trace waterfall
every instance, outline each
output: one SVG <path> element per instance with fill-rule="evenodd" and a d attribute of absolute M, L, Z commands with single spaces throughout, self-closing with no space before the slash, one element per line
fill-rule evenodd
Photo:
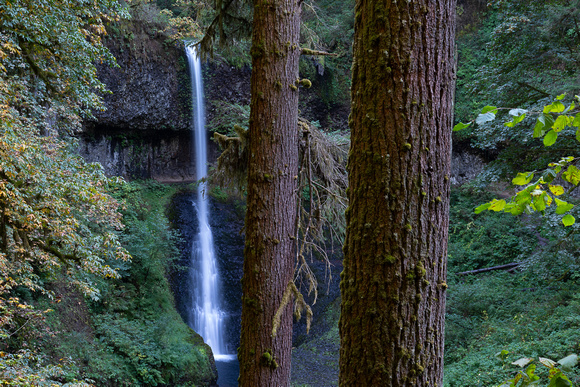
<path fill-rule="evenodd" d="M 228 355 L 223 336 L 225 312 L 220 308 L 219 279 L 211 229 L 209 223 L 208 199 L 206 193 L 206 183 L 200 180 L 207 176 L 207 150 L 203 96 L 203 89 L 200 60 L 194 47 L 186 47 L 190 71 L 192 87 L 193 114 L 192 127 L 194 133 L 196 172 L 196 177 L 199 182 L 197 193 L 197 200 L 193 204 L 197 211 L 199 228 L 199 232 L 192 242 L 190 277 L 192 293 L 188 313 L 188 324 L 203 337 L 204 341 L 211 347 L 216 360 L 233 360 L 236 355 Z"/>

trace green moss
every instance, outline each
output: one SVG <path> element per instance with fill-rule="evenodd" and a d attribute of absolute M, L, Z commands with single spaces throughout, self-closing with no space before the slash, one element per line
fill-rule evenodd
<path fill-rule="evenodd" d="M 426 270 L 421 262 L 416 267 L 415 269 L 419 278 L 425 277 L 426 275 Z"/>
<path fill-rule="evenodd" d="M 278 364 L 274 356 L 272 355 L 271 350 L 267 350 L 262 354 L 261 359 L 261 361 L 262 365 L 268 367 L 272 369 L 274 369 L 278 368 Z"/>
<path fill-rule="evenodd" d="M 246 305 L 251 308 L 257 309 L 258 307 L 258 301 L 254 299 L 247 297 L 243 297 L 243 300 Z"/>
<path fill-rule="evenodd" d="M 300 83 L 303 87 L 307 89 L 311 87 L 312 86 L 312 82 L 308 79 L 302 79 L 300 82 Z"/>
<path fill-rule="evenodd" d="M 384 255 L 382 258 L 382 263 L 386 263 L 391 264 L 395 263 L 397 259 L 392 255 Z"/>
<path fill-rule="evenodd" d="M 263 42 L 259 42 L 253 45 L 250 51 L 250 56 L 251 54 L 252 58 L 258 58 L 264 55 L 265 52 L 264 47 L 264 42 L 262 41 Z"/>

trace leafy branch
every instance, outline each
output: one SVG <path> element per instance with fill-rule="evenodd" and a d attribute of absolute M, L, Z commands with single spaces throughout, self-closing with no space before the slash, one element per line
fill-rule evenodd
<path fill-rule="evenodd" d="M 549 382 L 548 387 L 570 387 L 573 385 L 569 378 L 563 373 L 572 371 L 572 368 L 578 364 L 578 355 L 572 354 L 556 362 L 547 358 L 539 357 L 538 362 L 549 370 L 548 378 Z M 523 357 L 509 364 L 522 367 L 522 370 L 518 371 L 514 378 L 500 385 L 499 387 L 519 387 L 536 386 L 540 384 L 541 380 L 540 376 L 535 373 L 537 367 L 534 358 Z M 503 350 L 495 355 L 506 365 L 506 360 L 509 353 L 507 350 Z M 527 369 L 523 370 L 524 366 Z"/>
<path fill-rule="evenodd" d="M 575 217 L 569 212 L 574 208 L 573 204 L 560 199 L 569 195 L 580 183 L 580 170 L 576 165 L 579 159 L 571 156 L 561 158 L 558 162 L 549 163 L 545 170 L 539 171 L 520 172 L 512 181 L 512 185 L 524 187 L 507 201 L 495 199 L 479 206 L 475 210 L 476 215 L 485 210 L 498 212 L 502 211 L 517 215 L 536 212 L 544 214 L 546 209 L 554 204 L 556 205 L 555 213 L 563 216 L 561 220 L 564 226 L 572 226 L 575 222 Z M 540 111 L 530 111 L 518 108 L 512 109 L 489 106 L 484 107 L 476 119 L 466 123 L 459 123 L 454 127 L 453 131 L 463 130 L 475 122 L 480 125 L 494 120 L 499 110 L 507 110 L 512 119 L 503 124 L 507 127 L 513 128 L 525 119 L 527 115 L 537 115 L 537 120 L 533 130 L 533 138 L 543 138 L 543 144 L 547 147 L 552 146 L 556 141 L 560 132 L 569 127 L 576 128 L 576 140 L 580 142 L 580 113 L 576 107 L 576 102 L 580 102 L 580 96 L 575 96 L 575 100 L 567 106 L 561 101 L 565 98 L 565 93 L 557 97 L 552 103 L 547 105 Z M 572 185 L 567 189 L 558 184 L 553 184 L 556 179 L 563 180 Z"/>

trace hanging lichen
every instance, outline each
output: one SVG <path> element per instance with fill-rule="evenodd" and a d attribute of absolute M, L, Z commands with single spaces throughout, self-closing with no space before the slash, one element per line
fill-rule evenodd
<path fill-rule="evenodd" d="M 280 324 L 282 314 L 284 310 L 291 301 L 294 295 L 294 315 L 297 320 L 300 320 L 303 312 L 306 311 L 306 324 L 307 334 L 309 331 L 313 314 L 311 308 L 305 301 L 303 296 L 293 282 L 290 282 L 287 286 L 280 304 L 274 316 L 271 336 L 275 337 Z"/>
<path fill-rule="evenodd" d="M 292 288 L 285 293 L 279 311 L 290 302 L 292 294 L 296 296 L 295 313 L 298 319 L 306 309 L 308 327 L 312 312 L 300 292 L 301 284 L 305 284 L 308 294 L 314 293 L 313 305 L 316 301 L 318 282 L 307 262 L 316 256 L 326 261 L 328 269 L 328 283 L 332 278 L 327 250 L 342 246 L 345 230 L 344 212 L 347 206 L 346 192 L 347 184 L 346 162 L 348 154 L 349 142 L 347 138 L 337 133 L 326 133 L 304 119 L 299 119 L 297 127 L 301 134 L 300 153 L 299 187 L 297 198 L 300 204 L 297 216 L 297 234 L 291 238 L 296 241 L 296 266 Z M 211 182 L 224 186 L 236 188 L 240 194 L 246 190 L 248 155 L 247 151 L 248 139 L 248 132 L 236 124 L 234 129 L 239 136 L 229 137 L 215 133 L 214 138 L 224 150 L 218 160 L 217 166 L 210 178 Z M 281 314 L 273 319 L 279 323 Z"/>

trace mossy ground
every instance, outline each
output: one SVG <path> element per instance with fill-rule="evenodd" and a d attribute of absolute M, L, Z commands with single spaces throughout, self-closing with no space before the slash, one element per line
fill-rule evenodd
<path fill-rule="evenodd" d="M 177 235 L 170 230 L 164 211 L 170 199 L 181 187 L 176 186 L 166 186 L 151 182 L 132 182 L 115 194 L 127 204 L 124 213 L 125 230 L 120 235 L 123 244 L 133 256 L 133 262 L 118 262 L 121 278 L 113 280 L 99 280 L 100 297 L 99 301 L 89 301 L 75 288 L 57 279 L 51 286 L 55 294 L 55 300 L 38 301 L 38 307 L 55 309 L 47 317 L 47 331 L 52 333 L 43 337 L 39 344 L 43 352 L 53 359 L 70 358 L 70 379 L 90 379 L 100 386 L 147 386 L 166 385 L 179 386 L 192 385 L 201 386 L 215 384 L 216 372 L 207 347 L 201 338 L 184 323 L 175 309 L 174 302 L 167 278 L 168 271 L 173 270 L 173 264 L 179 253 L 175 246 Z"/>

